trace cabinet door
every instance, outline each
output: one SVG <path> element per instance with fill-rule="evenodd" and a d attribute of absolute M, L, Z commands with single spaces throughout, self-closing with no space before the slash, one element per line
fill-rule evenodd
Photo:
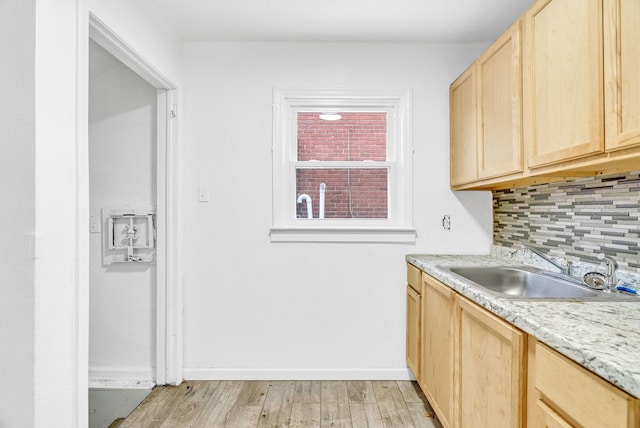
<path fill-rule="evenodd" d="M 406 328 L 406 358 L 408 366 L 416 378 L 420 380 L 420 359 L 421 337 L 421 296 L 411 286 L 407 286 Z"/>
<path fill-rule="evenodd" d="M 450 91 L 450 178 L 451 187 L 475 181 L 478 177 L 477 166 L 477 107 L 476 102 L 477 96 L 476 91 L 477 87 L 476 82 L 475 65 L 467 70 L 455 81 L 451 84 Z"/>
<path fill-rule="evenodd" d="M 554 411 L 541 401 L 537 401 L 537 410 L 541 415 L 539 419 L 544 424 L 540 428 L 575 428 Z M 536 428 L 535 426 L 530 428 Z"/>
<path fill-rule="evenodd" d="M 521 38 L 522 28 L 521 21 L 519 20 L 511 27 L 482 54 L 478 61 L 477 71 L 478 75 L 478 118 L 479 122 L 478 147 L 478 174 L 480 179 L 502 176 L 522 171 L 522 73 Z"/>
<path fill-rule="evenodd" d="M 524 99 L 524 131 L 525 145 L 528 149 L 528 167 L 539 167 L 604 152 L 604 138 L 602 47 L 602 0 L 538 0 L 525 14 L 525 67 L 523 93 Z"/>
<path fill-rule="evenodd" d="M 605 0 L 604 21 L 605 40 L 604 47 L 605 96 L 606 148 L 609 151 L 640 145 L 640 2 L 632 0 Z"/>
<path fill-rule="evenodd" d="M 526 334 L 520 331 L 467 299 L 456 296 L 456 338 L 455 355 L 456 413 L 457 427 L 471 428 L 476 427 L 507 428 L 522 427 L 524 423 L 525 373 L 525 346 Z"/>
<path fill-rule="evenodd" d="M 434 409 L 440 421 L 445 428 L 452 426 L 453 387 L 453 298 L 455 294 L 453 290 L 427 275 L 423 275 L 423 287 L 422 291 L 423 301 L 423 337 L 422 372 L 421 385 L 429 402 Z"/>

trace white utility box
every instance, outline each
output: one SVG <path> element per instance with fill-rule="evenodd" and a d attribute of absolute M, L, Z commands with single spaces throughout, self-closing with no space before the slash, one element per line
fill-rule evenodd
<path fill-rule="evenodd" d="M 129 263 L 133 262 L 150 263 L 154 262 L 156 234 L 155 229 L 155 212 L 153 207 L 126 207 L 122 208 L 103 208 L 102 213 L 103 220 L 102 224 L 106 227 L 103 250 L 103 265 L 109 265 L 115 263 Z"/>

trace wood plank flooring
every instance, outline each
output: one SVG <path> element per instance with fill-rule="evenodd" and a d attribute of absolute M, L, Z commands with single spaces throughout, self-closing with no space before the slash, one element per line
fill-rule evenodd
<path fill-rule="evenodd" d="M 123 428 L 159 427 L 246 428 L 313 427 L 360 428 L 397 428 L 404 427 L 427 428 L 438 428 L 442 427 L 416 383 L 407 381 L 186 381 L 176 387 L 157 387 L 124 421 L 111 424 Z"/>

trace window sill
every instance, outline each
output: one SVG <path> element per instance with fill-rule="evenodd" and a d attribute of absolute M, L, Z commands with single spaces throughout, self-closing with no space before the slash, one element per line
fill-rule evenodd
<path fill-rule="evenodd" d="M 353 243 L 388 243 L 415 244 L 416 240 L 416 229 L 412 228 L 326 228 L 274 227 L 270 229 L 271 242 L 300 242 Z"/>

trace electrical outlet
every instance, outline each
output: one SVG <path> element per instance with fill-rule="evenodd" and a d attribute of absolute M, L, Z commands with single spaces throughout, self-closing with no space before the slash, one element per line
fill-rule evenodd
<path fill-rule="evenodd" d="M 209 186 L 199 186 L 198 191 L 198 201 L 201 202 L 209 202 Z"/>
<path fill-rule="evenodd" d="M 442 225 L 443 229 L 450 231 L 451 229 L 451 216 L 449 215 L 444 215 L 442 219 Z"/>

